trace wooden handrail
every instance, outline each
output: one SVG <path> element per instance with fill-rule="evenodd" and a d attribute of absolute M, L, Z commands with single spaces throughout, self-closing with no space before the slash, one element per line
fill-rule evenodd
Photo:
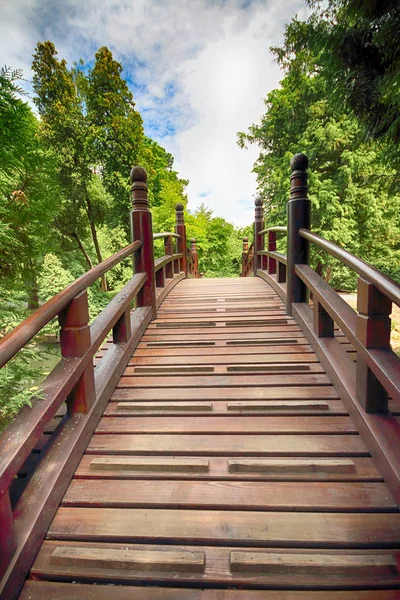
<path fill-rule="evenodd" d="M 180 235 L 175 233 L 169 232 L 162 232 L 154 234 L 153 235 L 153 240 L 162 239 L 170 237 L 175 238 L 180 238 Z"/>
<path fill-rule="evenodd" d="M 86 289 L 104 274 L 124 259 L 136 252 L 142 247 L 142 242 L 138 240 L 130 244 L 101 263 L 97 265 L 70 284 L 40 307 L 14 329 L 5 335 L 0 341 L 0 369 L 34 337 L 37 333 L 63 310 L 73 298 Z"/>
<path fill-rule="evenodd" d="M 400 285 L 377 269 L 358 257 L 337 245 L 333 242 L 326 239 L 314 233 L 307 229 L 301 228 L 299 231 L 300 236 L 316 245 L 339 260 L 345 265 L 375 285 L 378 290 L 398 306 L 400 306 Z"/>
<path fill-rule="evenodd" d="M 259 233 L 259 235 L 263 235 L 270 232 L 283 233 L 287 233 L 287 227 L 283 226 L 273 226 L 275 227 L 271 227 L 261 230 Z"/>
<path fill-rule="evenodd" d="M 77 279 L 43 305 L 0 341 L 0 366 L 3 366 L 54 318 L 58 316 L 60 328 L 61 359 L 41 385 L 40 397 L 34 400 L 31 407 L 25 406 L 0 436 L 0 528 L 2 539 L 0 546 L 0 597 L 15 598 L 55 512 L 100 417 L 135 348 L 150 321 L 156 317 L 159 304 L 174 285 L 186 276 L 186 255 L 192 251 L 186 249 L 186 238 L 182 205 L 180 211 L 176 233 L 164 232 L 152 234 L 152 219 L 147 196 L 147 173 L 142 167 L 134 167 L 131 172 L 132 188 L 131 227 L 133 242 Z M 133 255 L 134 274 L 125 286 L 109 303 L 90 326 L 87 288 L 111 268 Z M 11 506 L 11 494 L 16 476 L 52 419 L 66 400 L 67 413 L 49 439 L 32 476 L 20 492 L 16 506 Z M 111 331 L 113 337 L 95 370 L 92 360 Z M 165 256 L 154 261 L 153 239 L 164 239 Z M 28 496 L 33 485 L 34 502 L 29 502 Z M 172 239 L 177 239 L 178 248 L 174 253 Z M 131 312 L 131 303 L 135 299 L 136 309 Z M 180 253 L 179 245 L 186 250 Z"/>
<path fill-rule="evenodd" d="M 285 231 L 286 227 L 276 227 L 263 230 L 257 227 L 258 241 L 268 231 L 268 251 L 263 250 L 260 241 L 257 253 L 260 257 L 268 257 L 267 269 L 259 268 L 257 274 L 266 280 L 277 292 L 286 304 L 287 313 L 294 316 L 341 395 L 347 409 L 364 435 L 364 439 L 394 497 L 400 506 L 400 458 L 398 450 L 400 443 L 400 425 L 389 411 L 388 399 L 400 400 L 400 358 L 391 350 L 390 343 L 392 302 L 400 307 L 400 285 L 374 267 L 338 245 L 310 231 L 311 213 L 311 203 L 308 197 L 307 177 L 308 159 L 304 154 L 298 154 L 291 160 L 290 197 L 288 204 L 288 250 L 286 256 L 276 251 L 276 233 Z M 309 266 L 310 246 L 311 242 L 335 258 L 358 275 L 357 312 Z M 334 324 L 341 329 L 357 352 L 356 365 L 349 357 L 346 351 L 335 337 Z M 257 204 L 255 219 L 255 231 L 260 219 L 260 203 Z M 309 294 L 313 295 L 312 308 L 309 304 Z"/>

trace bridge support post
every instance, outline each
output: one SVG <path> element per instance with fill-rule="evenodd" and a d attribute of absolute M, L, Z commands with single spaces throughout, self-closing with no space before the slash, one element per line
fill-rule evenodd
<path fill-rule="evenodd" d="M 256 275 L 258 269 L 262 269 L 262 257 L 259 253 L 264 249 L 264 237 L 258 233 L 264 229 L 263 208 L 263 202 L 261 197 L 257 197 L 255 201 L 255 210 L 254 233 L 254 246 L 253 269 L 254 275 Z"/>
<path fill-rule="evenodd" d="M 137 296 L 137 307 L 151 306 L 154 319 L 157 315 L 155 284 L 154 258 L 152 216 L 149 207 L 147 191 L 147 174 L 144 168 L 137 166 L 131 170 L 132 192 L 131 231 L 132 241 L 140 240 L 142 244 L 140 251 L 135 253 L 134 258 L 134 267 L 135 273 L 145 272 L 147 275 L 147 279 L 143 287 Z"/>
<path fill-rule="evenodd" d="M 184 208 L 183 204 L 179 203 L 176 206 L 176 220 L 175 233 L 180 236 L 177 240 L 178 253 L 181 253 L 183 256 L 180 262 L 180 270 L 185 272 L 185 278 L 188 274 L 187 265 L 187 258 L 186 256 L 187 252 L 186 231 L 186 227 L 184 221 Z"/>
<path fill-rule="evenodd" d="M 164 238 L 164 252 L 166 256 L 171 256 L 173 253 L 172 240 L 172 236 L 167 236 L 169 237 Z M 165 274 L 166 278 L 173 278 L 173 263 L 171 262 L 166 265 L 165 270 Z"/>
<path fill-rule="evenodd" d="M 360 277 L 358 281 L 357 308 L 358 312 L 356 326 L 357 337 L 366 348 L 390 349 L 390 342 L 391 323 L 390 316 L 393 307 L 391 301 L 385 296 L 371 283 Z M 377 412 L 386 412 L 388 408 L 388 393 L 362 358 L 357 355 L 356 376 L 357 399 L 366 412 L 370 413 Z"/>
<path fill-rule="evenodd" d="M 89 349 L 91 345 L 91 338 L 89 322 L 89 311 L 87 290 L 82 291 L 84 292 L 79 293 L 59 315 L 61 353 L 64 358 L 83 357 Z M 95 400 L 95 389 L 93 361 L 90 361 L 88 365 L 69 395 L 67 399 L 68 414 L 83 413 L 87 413 Z"/>
<path fill-rule="evenodd" d="M 295 273 L 295 266 L 298 264 L 309 264 L 309 242 L 299 235 L 300 228 L 310 229 L 311 217 L 311 203 L 308 197 L 307 176 L 308 158 L 303 154 L 297 154 L 292 158 L 291 163 L 292 174 L 290 180 L 290 199 L 288 203 L 288 225 L 287 272 L 287 313 L 292 316 L 292 303 L 308 302 L 308 291 L 306 286 Z"/>
<path fill-rule="evenodd" d="M 196 239 L 192 237 L 191 242 L 191 252 L 193 260 L 193 276 L 194 278 L 198 278 L 198 256 L 196 243 Z"/>

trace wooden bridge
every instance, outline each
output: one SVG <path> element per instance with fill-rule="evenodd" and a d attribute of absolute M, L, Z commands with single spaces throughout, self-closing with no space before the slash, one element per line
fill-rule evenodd
<path fill-rule="evenodd" d="M 310 202 L 307 197 L 307 158 L 298 154 L 292 161 L 291 198 L 288 204 L 288 227 L 265 228 L 261 201 L 257 200 L 253 244 L 244 241 L 242 279 L 199 279 L 195 242 L 188 250 L 182 205 L 178 205 L 176 231 L 153 235 L 144 169 L 133 168 L 132 244 L 76 280 L 0 341 L 0 362 L 3 366 L 57 314 L 63 358 L 44 382 L 44 397 L 27 406 L 1 436 L 0 477 L 0 595 L 2 600 L 163 600 L 285 600 L 317 598 L 332 600 L 377 600 L 400 598 L 400 422 L 400 359 L 390 350 L 390 318 L 392 303 L 400 304 L 400 287 L 371 266 L 310 231 Z M 310 243 L 331 254 L 359 274 L 357 313 L 308 266 Z M 133 254 L 135 275 L 92 324 L 88 325 L 87 287 L 117 263 Z M 165 239 L 165 257 L 153 261 L 153 236 Z M 288 256 L 276 252 L 276 234 L 288 232 Z"/>

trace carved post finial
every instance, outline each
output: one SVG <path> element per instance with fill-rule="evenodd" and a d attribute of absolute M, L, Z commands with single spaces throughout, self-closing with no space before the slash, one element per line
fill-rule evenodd
<path fill-rule="evenodd" d="M 176 207 L 176 224 L 183 224 L 184 222 L 184 207 L 182 203 L 177 203 L 175 209 Z"/>
<path fill-rule="evenodd" d="M 132 194 L 132 210 L 149 210 L 148 194 L 147 179 L 147 173 L 144 167 L 136 166 L 131 169 L 130 177 L 132 184 L 131 188 Z"/>
<path fill-rule="evenodd" d="M 248 250 L 248 237 L 243 237 L 243 253 L 246 253 Z"/>

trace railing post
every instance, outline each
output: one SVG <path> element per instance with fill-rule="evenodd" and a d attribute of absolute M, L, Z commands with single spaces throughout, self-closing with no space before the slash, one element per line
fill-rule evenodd
<path fill-rule="evenodd" d="M 1 542 L 0 547 L 0 578 L 4 575 L 10 563 L 12 557 L 17 547 L 17 543 L 15 535 L 13 515 L 10 500 L 9 491 L 5 490 L 3 494 L 0 498 L 0 538 Z"/>
<path fill-rule="evenodd" d="M 297 154 L 292 158 L 291 163 L 292 174 L 290 180 L 290 199 L 288 203 L 288 209 L 287 272 L 287 313 L 292 316 L 292 303 L 303 302 L 307 302 L 308 294 L 306 285 L 299 279 L 295 273 L 295 266 L 298 264 L 309 264 L 309 242 L 299 235 L 300 228 L 310 229 L 311 217 L 311 203 L 307 195 L 308 190 L 307 183 L 307 176 L 308 158 L 303 154 Z"/>
<path fill-rule="evenodd" d="M 172 240 L 172 236 L 167 236 L 164 240 L 164 252 L 166 256 L 171 256 L 173 253 Z M 168 278 L 173 278 L 173 263 L 171 262 L 166 265 L 165 270 L 165 276 Z"/>
<path fill-rule="evenodd" d="M 145 272 L 147 276 L 146 282 L 140 291 L 137 296 L 137 307 L 151 306 L 154 319 L 157 315 L 155 285 L 154 256 L 152 222 L 152 217 L 149 207 L 147 192 L 147 174 L 145 169 L 136 165 L 131 171 L 132 193 L 131 228 L 132 241 L 139 240 L 142 242 L 142 247 L 134 256 L 134 265 L 135 273 Z"/>
<path fill-rule="evenodd" d="M 241 275 L 242 277 L 246 277 L 247 273 L 246 272 L 246 263 L 248 251 L 248 237 L 243 237 L 242 260 L 242 268 Z"/>
<path fill-rule="evenodd" d="M 180 236 L 177 241 L 178 253 L 184 254 L 180 264 L 180 270 L 185 272 L 185 276 L 187 277 L 187 258 L 186 233 L 186 229 L 184 221 L 184 208 L 183 204 L 179 203 L 176 206 L 176 220 L 175 233 Z"/>
<path fill-rule="evenodd" d="M 271 252 L 275 252 L 276 250 L 276 232 L 274 231 L 268 231 L 268 251 Z M 268 261 L 267 265 L 268 273 L 272 275 L 276 273 L 276 259 L 274 258 L 268 257 Z"/>
<path fill-rule="evenodd" d="M 198 256 L 196 243 L 196 239 L 192 237 L 191 242 L 191 252 L 193 260 L 193 274 L 194 278 L 198 278 Z"/>
<path fill-rule="evenodd" d="M 60 333 L 60 340 L 61 354 L 64 358 L 83 357 L 89 349 L 91 345 L 91 338 L 89 322 L 89 311 L 87 290 L 84 290 L 75 297 L 64 310 L 61 311 L 58 317 L 59 323 L 61 328 Z M 95 389 L 93 361 L 90 361 L 88 365 L 69 395 L 67 399 L 68 414 L 81 413 L 87 413 L 95 399 Z"/>
<path fill-rule="evenodd" d="M 262 262 L 261 257 L 258 253 L 264 249 L 264 236 L 258 233 L 264 229 L 263 210 L 263 202 L 261 197 L 257 197 L 255 201 L 255 210 L 254 233 L 254 242 L 253 246 L 254 250 L 253 265 L 253 271 L 255 276 L 258 269 L 261 269 Z"/>
<path fill-rule="evenodd" d="M 358 281 L 357 306 L 358 312 L 356 326 L 356 336 L 367 349 L 371 348 L 390 349 L 390 342 L 391 323 L 390 316 L 393 307 L 391 301 L 385 296 L 371 283 L 360 277 Z M 386 412 L 388 408 L 388 394 L 364 360 L 357 353 L 356 378 L 357 399 L 366 412 Z"/>

